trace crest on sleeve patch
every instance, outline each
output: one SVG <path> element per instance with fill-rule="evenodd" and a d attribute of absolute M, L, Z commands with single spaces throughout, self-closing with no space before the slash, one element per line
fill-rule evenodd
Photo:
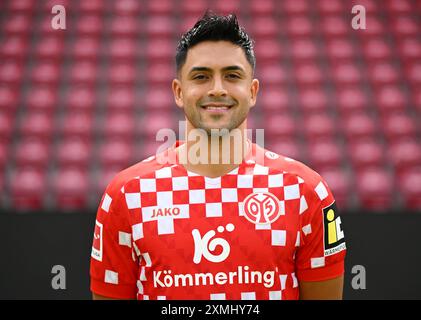
<path fill-rule="evenodd" d="M 341 222 L 341 218 L 338 213 L 338 212 L 335 200 L 331 205 L 323 209 L 324 236 L 324 255 L 327 256 L 332 255 L 346 249 L 344 233 L 342 229 Z"/>

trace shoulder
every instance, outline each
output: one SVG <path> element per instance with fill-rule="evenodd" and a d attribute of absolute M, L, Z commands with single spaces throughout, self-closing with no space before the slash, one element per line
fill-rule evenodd
<path fill-rule="evenodd" d="M 117 173 L 113 178 L 106 188 L 106 192 L 110 194 L 124 194 L 124 187 L 131 181 L 145 177 L 155 177 L 155 172 L 171 165 L 168 158 L 165 157 L 166 150 L 164 152 L 158 155 L 154 155 L 147 158 Z"/>
<path fill-rule="evenodd" d="M 326 183 L 321 176 L 314 170 L 302 162 L 283 155 L 267 149 L 262 148 L 257 146 L 261 154 L 260 161 L 261 163 L 263 159 L 263 165 L 268 167 L 273 171 L 283 172 L 282 173 L 287 176 L 292 176 L 299 180 L 299 182 L 309 187 L 314 190 L 321 182 Z"/>

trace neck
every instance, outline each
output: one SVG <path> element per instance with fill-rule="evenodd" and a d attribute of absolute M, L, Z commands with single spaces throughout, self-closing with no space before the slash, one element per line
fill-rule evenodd
<path fill-rule="evenodd" d="M 246 121 L 237 128 L 225 134 L 214 134 L 208 135 L 207 131 L 195 129 L 187 120 L 185 143 L 176 149 L 179 156 L 180 162 L 188 171 L 212 178 L 219 177 L 233 170 L 241 164 L 251 147 L 251 143 L 248 141 L 246 133 Z"/>

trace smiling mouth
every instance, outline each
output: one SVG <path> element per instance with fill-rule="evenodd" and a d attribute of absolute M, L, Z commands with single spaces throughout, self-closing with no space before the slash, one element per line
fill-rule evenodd
<path fill-rule="evenodd" d="M 232 108 L 234 106 L 232 105 L 204 105 L 200 108 L 210 111 L 226 111 Z"/>

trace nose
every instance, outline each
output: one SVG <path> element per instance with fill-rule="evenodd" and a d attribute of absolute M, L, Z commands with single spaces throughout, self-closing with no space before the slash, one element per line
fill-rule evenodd
<path fill-rule="evenodd" d="M 223 85 L 223 81 L 219 77 L 215 77 L 213 82 L 212 84 L 212 88 L 209 90 L 208 95 L 211 96 L 226 96 L 227 94 L 227 92 Z"/>

